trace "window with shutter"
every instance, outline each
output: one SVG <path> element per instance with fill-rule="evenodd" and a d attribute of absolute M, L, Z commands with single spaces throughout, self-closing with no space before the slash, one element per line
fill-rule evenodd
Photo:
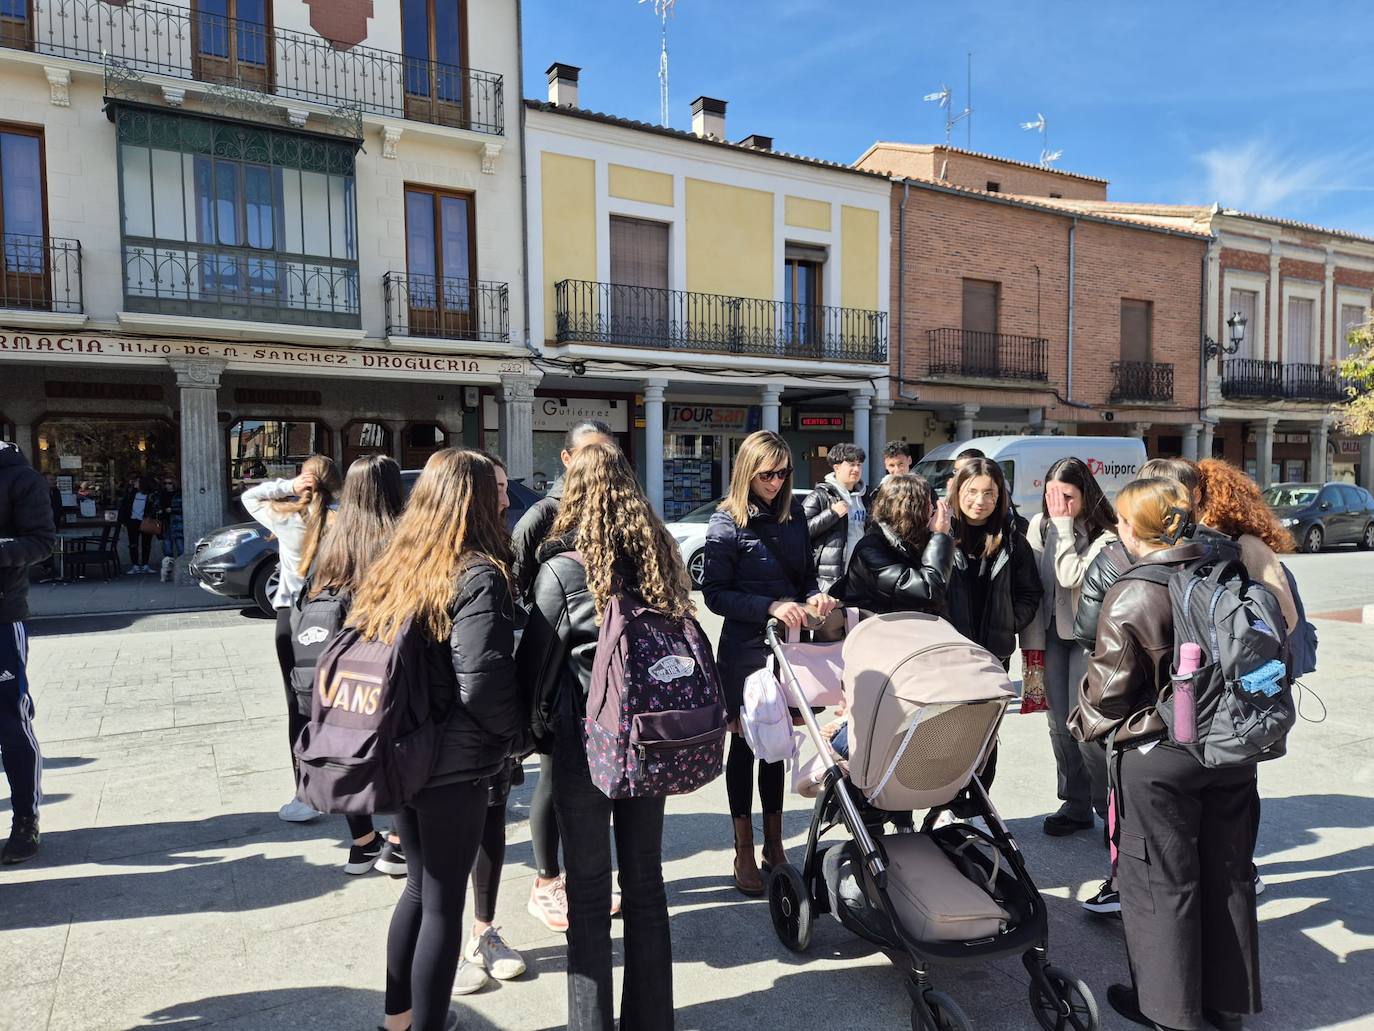
<path fill-rule="evenodd" d="M 668 336 L 669 230 L 668 224 L 613 215 L 610 220 L 610 314 L 613 334 L 637 340 L 662 340 Z"/>
<path fill-rule="evenodd" d="M 962 328 L 966 333 L 995 334 L 998 328 L 1000 282 L 969 279 L 963 279 L 963 301 Z"/>
<path fill-rule="evenodd" d="M 1121 324 L 1120 353 L 1122 362 L 1146 363 L 1151 361 L 1152 302 L 1138 300 L 1122 299 L 1121 304 Z"/>
<path fill-rule="evenodd" d="M 1314 347 L 1314 324 L 1315 304 L 1311 298 L 1289 297 L 1287 309 L 1287 323 L 1285 332 L 1283 361 L 1288 364 L 1312 364 L 1316 362 Z"/>
<path fill-rule="evenodd" d="M 1358 305 L 1342 304 L 1340 314 L 1340 338 L 1337 349 L 1338 356 L 1348 357 L 1356 353 L 1357 348 L 1350 342 L 1350 332 L 1365 324 L 1367 320 L 1367 310 L 1364 306 Z"/>
<path fill-rule="evenodd" d="M 1264 342 L 1259 337 L 1256 315 L 1258 308 L 1258 291 L 1239 289 L 1232 289 L 1226 318 L 1237 312 L 1243 315 L 1246 321 L 1245 335 L 1240 348 L 1234 357 L 1238 359 L 1263 358 Z M 1229 343 L 1229 325 L 1221 331 L 1227 334 L 1225 340 Z"/>

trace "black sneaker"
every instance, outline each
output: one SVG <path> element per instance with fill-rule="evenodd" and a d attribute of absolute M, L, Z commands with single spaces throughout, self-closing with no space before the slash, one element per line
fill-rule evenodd
<path fill-rule="evenodd" d="M 37 816 L 32 817 L 16 817 L 12 824 L 11 834 L 0 856 L 0 863 L 7 865 L 14 865 L 33 859 L 39 851 L 40 835 Z"/>
<path fill-rule="evenodd" d="M 1112 888 L 1111 880 L 1103 881 L 1098 893 L 1082 903 L 1082 907 L 1089 912 L 1099 915 L 1120 917 L 1121 911 L 1120 893 Z"/>
<path fill-rule="evenodd" d="M 394 843 L 387 839 L 382 846 L 380 853 L 374 864 L 374 868 L 381 872 L 394 877 L 403 877 L 407 875 L 407 868 L 405 856 L 400 843 Z"/>
<path fill-rule="evenodd" d="M 379 833 L 374 833 L 372 840 L 365 845 L 351 845 L 348 862 L 344 868 L 344 873 L 351 875 L 363 875 L 374 868 L 383 849 L 384 836 Z"/>
<path fill-rule="evenodd" d="M 1080 831 L 1091 830 L 1094 826 L 1094 819 L 1090 817 L 1086 819 L 1076 819 L 1065 814 L 1056 812 L 1045 818 L 1043 824 L 1043 830 L 1046 835 L 1059 837 L 1067 836 Z"/>

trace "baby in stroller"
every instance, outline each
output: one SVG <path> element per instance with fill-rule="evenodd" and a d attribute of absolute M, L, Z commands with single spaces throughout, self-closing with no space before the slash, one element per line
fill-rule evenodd
<path fill-rule="evenodd" d="M 765 635 L 778 664 L 779 678 L 817 751 L 821 771 L 808 779 L 818 788 L 801 869 L 789 863 L 775 869 L 768 885 L 770 914 L 781 942 L 798 953 L 809 947 L 814 913 L 830 913 L 842 926 L 902 960 L 913 1005 L 911 1027 L 917 1031 L 958 1031 L 972 1027 L 956 1001 L 931 986 L 930 962 L 972 963 L 1018 954 L 1031 977 L 1030 1002 L 1038 1024 L 1049 1031 L 1092 1031 L 1098 1027 L 1097 1005 L 1085 984 L 1049 963 L 1045 905 L 1007 828 L 973 774 L 986 758 L 1006 707 L 1015 694 L 1000 661 L 936 616 L 909 612 L 878 615 L 849 626 L 842 645 L 843 723 L 821 729 L 812 710 L 817 694 L 802 689 L 786 644 L 771 623 Z M 937 827 L 937 818 L 962 797 L 974 803 L 988 831 L 961 822 Z M 848 840 L 820 840 L 837 826 L 847 831 Z M 917 809 L 927 812 L 918 833 L 911 815 Z M 904 815 L 911 821 L 905 828 L 893 818 Z M 883 834 L 886 823 L 894 823 L 896 833 Z"/>

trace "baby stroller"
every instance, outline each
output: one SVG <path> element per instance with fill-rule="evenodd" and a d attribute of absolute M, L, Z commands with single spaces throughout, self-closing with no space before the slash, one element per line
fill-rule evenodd
<path fill-rule="evenodd" d="M 780 637 L 777 620 L 765 632 L 791 703 L 798 709 L 823 766 L 801 869 L 790 863 L 774 869 L 768 887 L 770 915 L 781 942 L 799 954 L 809 948 L 814 914 L 829 913 L 854 934 L 881 947 L 908 968 L 912 1031 L 964 1031 L 973 1025 L 951 997 L 931 987 L 930 962 L 973 963 L 1019 954 L 1031 977 L 1030 1004 L 1039 1026 L 1049 1031 L 1095 1031 L 1100 1026 L 1096 1002 L 1085 983 L 1048 963 L 1047 912 L 1018 847 L 974 774 L 982 768 L 1013 690 L 999 661 L 936 616 L 899 612 L 863 619 L 831 647 L 840 650 L 850 754 L 846 770 L 834 757 L 810 708 L 816 691 L 803 689 L 789 656 L 797 647 Z M 937 817 L 958 802 L 973 805 L 990 831 L 960 821 L 936 828 Z M 928 810 L 918 833 L 882 833 L 894 812 Z M 828 831 L 842 824 L 850 839 L 821 842 Z M 810 656 L 808 669 L 824 668 Z"/>

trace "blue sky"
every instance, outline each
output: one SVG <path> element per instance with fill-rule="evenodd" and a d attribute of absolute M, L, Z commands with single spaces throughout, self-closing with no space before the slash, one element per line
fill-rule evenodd
<path fill-rule="evenodd" d="M 894 0 L 680 0 L 670 25 L 671 125 L 690 128 L 690 101 L 700 93 L 726 99 L 730 139 L 756 132 L 774 136 L 777 148 L 849 163 L 876 139 L 943 142 L 943 114 L 920 97 L 946 82 L 953 88 L 956 111 L 965 105 L 965 52 L 973 51 L 973 149 L 1033 162 L 1039 158 L 1039 138 L 1018 125 L 1045 113 L 1051 148 L 1064 150 L 1058 167 L 1110 179 L 1112 200 L 1213 203 L 1374 234 L 1374 61 L 1374 9 L 1362 2 L 1268 2 L 985 0 L 976 4 Z M 658 23 L 648 6 L 631 0 L 524 0 L 526 95 L 544 98 L 546 68 L 554 59 L 582 66 L 581 106 L 647 121 L 658 121 Z M 965 129 L 958 126 L 952 142 L 965 146 Z"/>

